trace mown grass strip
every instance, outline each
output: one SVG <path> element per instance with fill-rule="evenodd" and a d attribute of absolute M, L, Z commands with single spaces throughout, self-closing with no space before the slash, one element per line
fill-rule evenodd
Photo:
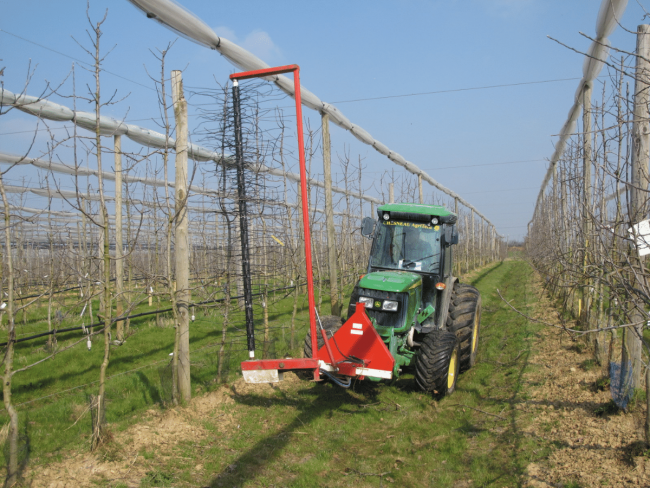
<path fill-rule="evenodd" d="M 142 451 L 140 458 L 152 466 L 141 486 L 337 486 L 386 486 L 391 482 L 405 486 L 452 486 L 472 480 L 471 486 L 512 486 L 518 484 L 527 464 L 545 457 L 547 446 L 521 432 L 527 420 L 516 407 L 527 398 L 522 376 L 529 367 L 532 334 L 540 327 L 511 312 L 495 293 L 497 287 L 512 304 L 525 311 L 532 305 L 531 270 L 523 261 L 505 261 L 482 272 L 473 281 L 483 295 L 483 313 L 478 365 L 460 377 L 455 395 L 438 402 L 416 389 L 412 377 L 407 375 L 392 385 L 363 382 L 346 391 L 330 384 L 295 382 L 276 388 L 240 389 L 233 383 L 232 395 L 235 403 L 217 406 L 213 415 L 194 419 L 213 436 L 183 441 L 166 452 Z M 75 448 L 86 449 L 90 430 L 88 414 L 73 426 L 86 407 L 89 389 L 37 402 L 22 410 L 22 430 L 31 447 L 30 465 L 43 463 Z M 117 432 L 140 420 L 145 410 L 166 399 L 166 362 L 117 378 L 109 382 L 108 420 Z M 95 348 L 90 352 L 81 349 L 31 374 L 32 385 L 17 382 L 17 397 L 22 401 L 68 386 L 96 380 Z M 112 373 L 133 369 L 168 356 L 174 329 L 144 323 L 127 345 L 113 350 Z M 209 317 L 199 317 L 194 327 L 193 383 L 198 393 L 219 387 L 214 381 L 221 321 L 218 312 Z M 291 296 L 275 305 L 272 326 L 285 325 L 292 306 Z M 240 359 L 234 342 L 227 362 L 234 374 Z M 219 422 L 222 415 L 234 416 L 236 423 L 226 430 Z M 298 354 L 279 342 L 275 352 Z M 305 326 L 307 314 L 302 310 L 297 323 Z M 105 448 L 119 456 L 121 449 Z M 304 332 L 298 333 L 297 341 L 300 345 Z M 200 473 L 193 468 L 202 465 Z"/>
<path fill-rule="evenodd" d="M 177 483 L 200 483 L 210 486 L 282 486 L 301 487 L 324 486 L 386 486 L 393 481 L 396 486 L 457 486 L 461 482 L 474 486 L 513 486 L 519 484 L 527 464 L 545 457 L 548 448 L 536 439 L 525 435 L 522 430 L 528 420 L 516 407 L 527 399 L 522 376 L 529 367 L 532 337 L 538 326 L 511 312 L 496 294 L 496 287 L 522 311 L 532 305 L 531 270 L 523 261 L 506 261 L 491 268 L 476 278 L 474 284 L 482 291 L 484 311 L 478 364 L 460 378 L 455 395 L 438 402 L 416 389 L 411 377 L 405 376 L 393 385 L 360 382 L 348 391 L 329 384 L 296 383 L 289 387 L 233 390 L 234 405 L 223 405 L 221 413 L 235 413 L 237 427 L 212 439 L 189 443 L 178 452 L 191 459 L 185 467 L 172 461 L 157 467 Z M 200 479 L 190 467 L 202 463 L 204 476 Z M 204 425 L 218 432 L 218 423 L 205 419 Z"/>
<path fill-rule="evenodd" d="M 33 465 L 56 459 L 71 449 L 87 449 L 90 435 L 89 394 L 96 394 L 99 368 L 103 355 L 103 337 L 96 337 L 89 352 L 84 342 L 27 371 L 14 375 L 12 389 L 12 400 L 19 410 L 21 438 L 24 446 L 21 457 Z M 144 411 L 153 406 L 160 407 L 171 400 L 171 374 L 169 353 L 173 351 L 174 331 L 170 313 L 151 318 L 145 317 L 131 321 L 131 334 L 122 346 L 112 347 L 107 382 L 107 420 L 113 429 L 119 431 L 138 421 Z M 218 388 L 217 375 L 218 353 L 221 342 L 223 318 L 223 306 L 208 308 L 195 307 L 196 319 L 191 326 L 191 339 L 192 383 L 195 395 Z M 298 355 L 307 322 L 306 305 L 299 299 L 299 311 L 296 317 L 296 346 L 292 351 L 289 344 L 289 324 L 294 298 L 278 291 L 276 300 L 270 300 L 269 317 L 273 343 L 268 353 Z M 243 313 L 237 306 L 237 300 L 232 300 L 230 321 L 233 325 L 228 330 L 223 378 L 232 378 L 239 370 L 239 363 L 247 357 Z M 16 348 L 15 368 L 20 368 L 39 360 L 49 354 L 44 346 L 48 338 L 40 338 L 33 341 L 18 344 Z M 43 314 L 48 310 L 44 307 L 32 310 L 28 316 L 27 326 L 17 324 L 20 331 L 44 329 Z M 59 346 L 64 346 L 83 337 L 80 332 L 59 335 Z M 257 302 L 258 342 L 261 346 L 261 310 Z M 0 425 L 9 421 L 4 410 L 0 414 Z M 4 453 L 0 453 L 0 462 L 4 465 Z M 141 305 L 140 310 L 151 310 L 145 305 Z M 328 301 L 324 300 L 324 307 L 328 307 Z"/>

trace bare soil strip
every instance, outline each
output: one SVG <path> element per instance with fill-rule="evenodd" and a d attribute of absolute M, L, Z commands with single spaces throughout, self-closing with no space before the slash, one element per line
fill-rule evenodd
<path fill-rule="evenodd" d="M 534 346 L 535 354 L 533 361 L 538 367 L 528 373 L 526 379 L 529 386 L 529 400 L 517 407 L 533 415 L 533 422 L 524 429 L 527 435 L 543 438 L 555 447 L 546 462 L 528 464 L 526 485 L 533 487 L 566 486 L 580 487 L 607 486 L 611 487 L 650 486 L 650 459 L 644 457 L 643 426 L 645 419 L 645 407 L 638 404 L 631 405 L 629 414 L 612 408 L 609 386 L 598 388 L 598 381 L 604 377 L 601 368 L 592 362 L 592 354 L 585 342 L 573 342 L 567 334 L 546 327 L 537 334 Z M 537 282 L 535 289 L 538 296 L 538 319 L 560 325 L 556 310 Z"/>

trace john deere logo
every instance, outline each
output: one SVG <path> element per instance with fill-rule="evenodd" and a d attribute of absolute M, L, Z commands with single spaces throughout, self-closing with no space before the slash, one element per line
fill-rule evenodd
<path fill-rule="evenodd" d="M 374 304 L 375 308 L 380 308 L 381 306 L 381 301 L 375 301 Z"/>

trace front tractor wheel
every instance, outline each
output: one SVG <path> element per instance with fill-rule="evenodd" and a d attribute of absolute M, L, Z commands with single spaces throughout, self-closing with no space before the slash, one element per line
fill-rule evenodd
<path fill-rule="evenodd" d="M 456 283 L 453 288 L 447 321 L 447 328 L 455 333 L 458 339 L 460 346 L 460 372 L 466 371 L 475 365 L 477 356 L 479 333 L 480 335 L 481 299 L 480 293 L 475 287 L 465 284 Z"/>
<path fill-rule="evenodd" d="M 418 386 L 425 391 L 430 391 L 438 398 L 450 395 L 455 389 L 457 379 L 460 369 L 460 346 L 454 333 L 446 330 L 435 330 L 426 334 L 421 343 L 415 366 L 415 379 Z"/>

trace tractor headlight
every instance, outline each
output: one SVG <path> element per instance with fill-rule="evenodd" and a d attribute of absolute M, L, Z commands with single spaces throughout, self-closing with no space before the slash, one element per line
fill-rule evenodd
<path fill-rule="evenodd" d="M 397 311 L 398 307 L 398 303 L 397 301 L 385 300 L 382 306 L 382 310 L 389 311 Z"/>
<path fill-rule="evenodd" d="M 373 299 L 368 297 L 359 297 L 358 302 L 363 303 L 366 308 L 372 308 L 373 306 Z"/>

